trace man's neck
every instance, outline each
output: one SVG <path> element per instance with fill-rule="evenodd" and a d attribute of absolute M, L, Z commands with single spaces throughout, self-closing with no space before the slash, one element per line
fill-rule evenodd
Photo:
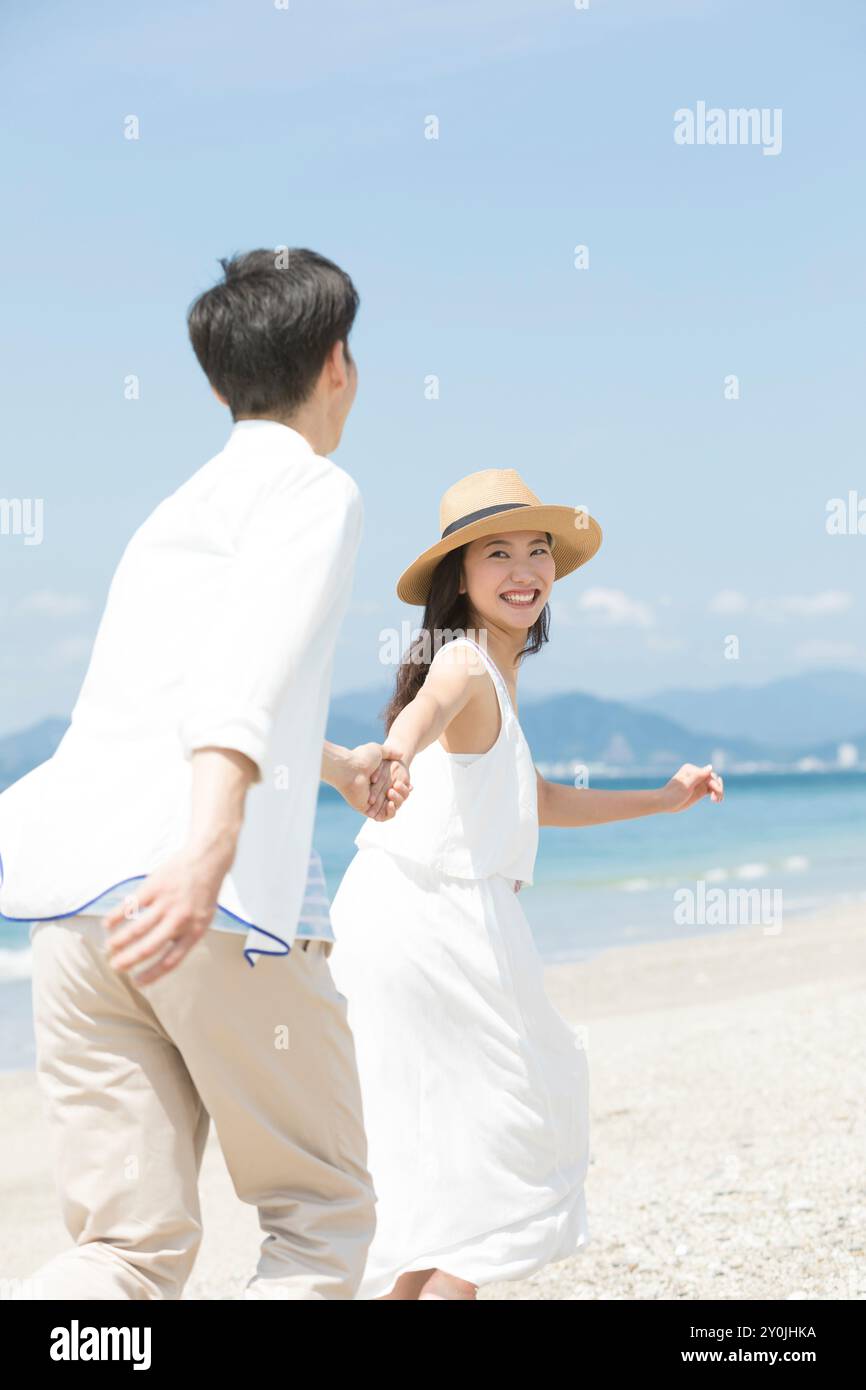
<path fill-rule="evenodd" d="M 254 416 L 250 415 L 237 417 L 237 421 L 246 420 L 266 420 L 281 424 L 301 434 L 317 454 L 324 456 L 333 448 L 332 434 L 327 421 L 322 419 L 316 411 L 302 410 L 290 417 L 274 413 Z"/>

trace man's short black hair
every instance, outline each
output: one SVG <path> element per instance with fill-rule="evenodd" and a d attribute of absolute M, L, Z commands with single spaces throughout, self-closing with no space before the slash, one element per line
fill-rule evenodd
<path fill-rule="evenodd" d="M 331 261 L 307 249 L 257 250 L 220 260 L 225 279 L 203 293 L 191 304 L 187 318 L 193 350 L 210 383 L 229 404 L 233 419 L 276 412 L 291 416 L 310 396 L 329 352 L 338 341 L 343 341 L 347 360 L 351 361 L 347 341 L 359 304 L 359 296 L 349 276 Z"/>

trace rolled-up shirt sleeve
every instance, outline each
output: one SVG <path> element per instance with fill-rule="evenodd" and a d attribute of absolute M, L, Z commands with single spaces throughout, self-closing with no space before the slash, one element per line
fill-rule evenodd
<path fill-rule="evenodd" d="M 283 694 L 315 649 L 317 629 L 333 605 L 348 596 L 363 523 L 363 504 L 355 482 L 343 471 L 301 476 L 291 472 L 263 491 L 241 533 L 236 554 L 223 566 L 217 583 L 203 593 L 199 629 L 190 635 L 190 657 L 183 695 L 180 739 L 186 759 L 202 747 L 238 749 L 256 765 L 255 783 L 261 781 L 274 717 Z"/>

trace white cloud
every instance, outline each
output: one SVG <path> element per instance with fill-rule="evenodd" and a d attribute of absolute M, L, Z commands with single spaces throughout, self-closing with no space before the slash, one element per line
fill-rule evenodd
<path fill-rule="evenodd" d="M 86 599 L 79 595 L 62 593 L 57 591 L 45 590 L 32 593 L 22 598 L 18 606 L 19 612 L 34 614 L 51 618 L 64 618 L 78 615 L 86 611 L 89 605 Z"/>
<path fill-rule="evenodd" d="M 853 598 L 850 592 L 835 590 L 827 590 L 808 595 L 782 595 L 751 600 L 746 595 L 734 590 L 722 590 L 709 600 L 708 607 L 710 612 L 727 615 L 745 613 L 762 620 L 777 622 L 790 618 L 801 619 L 832 616 L 847 611 L 852 606 Z"/>
<path fill-rule="evenodd" d="M 86 662 L 89 658 L 93 647 L 93 637 L 68 637 L 57 642 L 51 650 L 49 657 L 49 664 L 53 666 L 66 666 L 75 665 Z"/>
<path fill-rule="evenodd" d="M 835 642 L 817 639 L 801 643 L 794 648 L 793 657 L 805 663 L 819 663 L 823 664 L 848 663 L 853 665 L 862 663 L 866 652 L 851 642 Z"/>
<path fill-rule="evenodd" d="M 643 601 L 632 598 L 621 590 L 596 587 L 589 589 L 582 594 L 578 605 L 581 612 L 592 614 L 608 625 L 650 627 L 655 624 L 655 618 L 650 605 Z"/>
<path fill-rule="evenodd" d="M 746 611 L 749 605 L 749 601 L 744 594 L 734 590 L 724 590 L 713 596 L 708 605 L 708 611 L 721 614 L 730 614 Z"/>
<path fill-rule="evenodd" d="M 801 618 L 823 617 L 845 612 L 851 607 L 853 600 L 851 593 L 842 591 L 829 590 L 810 595 L 800 595 L 782 596 L 758 600 L 755 605 L 755 612 L 758 617 L 776 620 L 788 617 Z"/>

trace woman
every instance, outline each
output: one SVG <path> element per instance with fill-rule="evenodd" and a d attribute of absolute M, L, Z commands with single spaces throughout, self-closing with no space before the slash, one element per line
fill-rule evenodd
<path fill-rule="evenodd" d="M 387 710 L 385 754 L 411 769 L 412 795 L 390 821 L 367 821 L 354 841 L 358 849 L 334 897 L 331 913 L 336 939 L 330 965 L 355 1039 L 377 1222 L 358 1299 L 473 1299 L 482 1283 L 520 1278 L 572 1254 L 589 1240 L 584 1190 L 589 1137 L 587 1064 L 584 1049 L 544 992 L 543 967 L 516 893 L 532 880 L 540 824 L 577 826 L 681 809 L 707 795 L 721 801 L 722 783 L 711 769 L 687 765 L 660 791 L 605 792 L 547 783 L 538 775 L 516 714 L 519 661 L 548 641 L 548 600 L 553 584 L 592 558 L 602 541 L 599 525 L 579 508 L 542 505 L 513 470 L 486 470 L 466 477 L 445 493 L 440 510 L 441 537 L 400 576 L 398 597 L 426 607 L 421 635 L 400 668 L 395 695 Z"/>

